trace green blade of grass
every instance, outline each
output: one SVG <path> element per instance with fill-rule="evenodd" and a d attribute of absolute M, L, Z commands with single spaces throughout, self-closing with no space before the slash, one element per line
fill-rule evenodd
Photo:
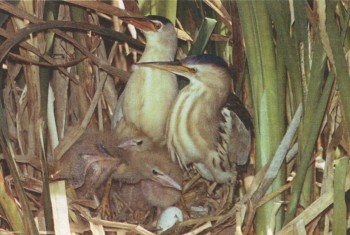
<path fill-rule="evenodd" d="M 159 15 L 168 18 L 174 25 L 176 18 L 177 0 L 166 1 L 162 0 L 140 0 L 138 1 L 139 3 L 140 9 L 143 15 Z"/>
<path fill-rule="evenodd" d="M 334 202 L 333 225 L 333 234 L 346 234 L 347 226 L 347 218 L 345 192 L 345 181 L 347 173 L 349 159 L 347 156 L 337 160 L 335 165 L 334 182 Z"/>
<path fill-rule="evenodd" d="M 203 53 L 206 46 L 214 29 L 217 22 L 215 19 L 207 18 L 205 18 L 201 26 L 197 35 L 196 40 L 188 54 L 188 56 L 192 55 L 196 55 L 201 54 Z"/>
<path fill-rule="evenodd" d="M 284 113 L 285 107 L 284 103 L 285 89 L 281 80 L 286 78 L 277 77 L 277 73 L 279 64 L 276 62 L 276 58 L 270 17 L 268 14 L 265 1 L 254 2 L 241 0 L 237 1 L 238 11 L 240 16 L 246 48 L 246 52 L 250 77 L 252 99 L 254 110 L 254 121 L 256 141 L 256 165 L 258 170 L 265 166 L 273 156 L 283 136 L 285 126 L 284 123 Z M 277 201 L 282 198 L 277 197 L 258 209 L 256 220 L 256 230 L 257 234 L 264 234 L 268 231 L 274 230 L 274 228 L 270 228 L 271 213 L 273 205 L 273 201 Z M 284 182 L 281 171 L 267 193 L 278 189 Z M 282 218 L 275 218 L 280 221 Z M 280 213 L 277 217 L 281 217 Z"/>

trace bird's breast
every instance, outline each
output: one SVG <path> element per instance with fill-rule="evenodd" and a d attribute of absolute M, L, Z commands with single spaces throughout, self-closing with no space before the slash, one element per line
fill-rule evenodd
<path fill-rule="evenodd" d="M 189 163 L 194 163 L 199 172 L 204 178 L 221 183 L 227 182 L 231 179 L 233 168 L 233 163 L 228 155 L 230 148 L 233 126 L 233 122 L 230 111 L 222 108 L 224 101 L 213 95 L 203 86 L 194 84 L 184 88 L 179 94 L 174 104 L 167 126 L 167 143 L 173 159 L 177 158 L 181 164 L 186 167 Z M 224 123 L 221 118 L 223 116 L 225 119 Z M 226 97 L 222 96 L 222 99 Z"/>
<path fill-rule="evenodd" d="M 204 87 L 200 86 L 190 86 L 184 88 L 180 93 L 177 98 L 171 111 L 167 127 L 167 136 L 168 146 L 171 151 L 173 160 L 175 158 L 174 154 L 176 153 L 178 160 L 185 166 L 190 163 L 200 161 L 205 155 L 209 151 L 214 148 L 212 136 L 206 133 L 208 125 L 216 125 L 213 123 L 207 123 L 208 117 L 205 116 L 205 109 L 211 108 L 205 106 L 205 101 L 203 102 L 207 95 Z"/>
<path fill-rule="evenodd" d="M 127 121 L 134 124 L 148 135 L 155 141 L 158 141 L 164 137 L 166 121 L 172 104 L 178 92 L 178 87 L 177 85 L 176 76 L 168 72 L 155 69 L 145 68 L 136 68 L 130 77 L 125 89 L 125 95 L 122 107 L 124 116 Z"/>

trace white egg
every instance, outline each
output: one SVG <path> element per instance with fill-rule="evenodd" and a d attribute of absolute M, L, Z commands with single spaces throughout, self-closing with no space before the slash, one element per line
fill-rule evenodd
<path fill-rule="evenodd" d="M 175 207 L 170 207 L 163 211 L 163 212 L 160 216 L 159 221 L 158 219 L 157 227 L 159 230 L 159 232 L 162 232 L 170 228 L 175 225 L 175 223 L 179 221 L 183 221 L 183 214 L 181 210 L 179 208 Z"/>

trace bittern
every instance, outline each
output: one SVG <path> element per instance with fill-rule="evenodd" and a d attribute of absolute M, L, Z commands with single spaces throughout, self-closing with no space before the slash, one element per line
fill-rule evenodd
<path fill-rule="evenodd" d="M 174 202 L 175 203 L 181 196 L 182 172 L 178 166 L 172 162 L 167 149 L 165 146 L 154 145 L 150 138 L 137 129 L 134 129 L 127 124 L 124 129 L 117 126 L 121 133 L 133 138 L 127 139 L 123 138 L 117 141 L 116 142 L 118 148 L 117 152 L 119 157 L 120 157 L 121 163 L 114 171 L 110 178 L 110 180 L 121 182 L 126 185 L 124 189 L 122 188 L 113 189 L 113 191 L 117 191 L 122 190 L 120 194 L 132 194 L 136 198 L 142 197 L 146 204 L 150 205 L 157 203 L 155 198 L 157 193 L 157 191 L 165 194 L 164 199 L 158 202 L 159 206 Z M 101 202 L 100 210 L 103 215 L 108 215 L 109 207 L 108 200 L 111 188 L 106 188 L 104 196 Z M 136 194 L 135 193 L 139 190 L 143 190 Z M 108 185 L 112 186 L 116 184 L 115 183 Z M 130 198 L 131 202 L 134 199 Z"/>
<path fill-rule="evenodd" d="M 115 145 L 114 133 L 110 132 L 106 132 L 88 131 L 82 135 L 78 141 L 72 145 L 68 151 L 64 154 L 55 167 L 56 172 L 53 174 L 52 179 L 65 179 L 75 188 L 79 196 L 85 198 L 90 198 L 94 195 L 96 190 L 107 180 L 114 171 L 116 167 L 120 166 L 121 161 L 117 155 L 117 152 L 113 150 Z"/>
<path fill-rule="evenodd" d="M 152 148 L 157 145 L 157 144 L 152 141 L 148 136 L 134 125 L 132 123 L 128 123 L 122 118 L 118 123 L 117 128 L 116 126 L 115 132 L 118 136 L 118 138 L 116 142 L 116 145 L 120 148 L 132 149 L 132 150 L 140 152 L 146 150 L 148 150 Z"/>
<path fill-rule="evenodd" d="M 172 183 L 167 183 L 165 184 L 157 180 L 153 180 L 153 175 L 148 179 L 142 180 L 138 183 L 131 184 L 131 183 L 118 184 L 114 183 L 112 187 L 112 191 L 116 192 L 120 197 L 131 209 L 138 210 L 149 210 L 150 207 L 155 207 L 163 209 L 173 205 L 178 202 L 181 196 L 181 191 L 180 191 L 183 178 L 183 173 L 179 166 L 171 161 L 171 160 L 168 156 L 169 154 L 166 147 L 155 149 L 150 149 L 150 151 L 141 152 L 136 149 L 132 150 L 131 146 L 131 151 L 139 155 L 140 161 L 135 165 L 141 165 L 141 171 L 147 170 L 147 167 L 143 167 L 142 165 L 153 165 L 152 174 L 157 174 L 155 175 L 163 174 L 170 178 L 173 179 L 176 184 Z M 124 148 L 129 148 L 123 143 Z M 138 149 L 139 144 L 134 146 Z M 149 152 L 154 155 L 150 157 Z M 135 143 L 139 143 L 138 139 Z M 155 168 L 157 172 L 153 172 Z M 131 141 L 127 142 L 131 144 Z"/>
<path fill-rule="evenodd" d="M 116 122 L 123 116 L 125 121 L 133 124 L 151 138 L 153 142 L 159 143 L 164 141 L 165 130 L 166 122 L 170 108 L 178 92 L 177 80 L 175 75 L 166 71 L 152 68 L 140 67 L 133 66 L 132 71 L 123 93 L 120 98 L 120 102 L 118 102 L 116 112 L 114 116 L 112 126 L 115 126 Z M 173 24 L 166 18 L 159 16 L 148 16 L 144 18 L 128 17 L 121 17 L 122 20 L 133 25 L 141 30 L 145 36 L 147 41 L 145 49 L 139 61 L 139 62 L 166 61 L 173 61 L 177 50 L 177 36 Z"/>
<path fill-rule="evenodd" d="M 182 189 L 180 184 L 167 173 L 171 172 L 171 168 L 173 167 L 175 172 L 177 165 L 172 164 L 170 157 L 168 157 L 169 153 L 165 147 L 155 147 L 144 149 L 145 148 L 141 145 L 148 140 L 136 139 L 131 139 L 119 144 L 118 147 L 122 149 L 118 154 L 120 156 L 124 166 L 117 169 L 112 175 L 113 179 L 123 182 L 128 183 L 137 183 L 143 180 L 151 180 L 158 183 L 163 186 L 166 187 L 174 188 L 178 190 Z"/>
<path fill-rule="evenodd" d="M 164 62 L 140 63 L 139 67 L 147 67 L 161 69 L 186 77 L 190 81 L 189 84 L 182 89 L 176 99 L 172 108 L 167 125 L 167 145 L 174 161 L 177 159 L 182 167 L 187 168 L 189 164 L 193 163 L 201 175 L 208 180 L 222 183 L 231 181 L 236 164 L 242 165 L 246 163 L 249 157 L 251 145 L 252 131 L 251 117 L 245 107 L 231 91 L 231 78 L 227 64 L 223 59 L 212 55 L 199 55 L 185 58 L 179 62 Z M 230 104 L 233 99 L 234 103 Z"/>

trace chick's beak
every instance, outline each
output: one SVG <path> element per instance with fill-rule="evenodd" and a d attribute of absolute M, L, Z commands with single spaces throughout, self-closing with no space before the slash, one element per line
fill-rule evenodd
<path fill-rule="evenodd" d="M 159 173 L 155 175 L 151 178 L 154 181 L 159 183 L 165 187 L 168 187 L 176 189 L 180 191 L 182 190 L 182 188 L 173 178 L 168 175 L 160 173 Z"/>
<path fill-rule="evenodd" d="M 131 146 L 135 146 L 137 145 L 135 141 L 133 140 L 128 140 L 126 141 L 125 141 L 118 145 L 117 147 L 122 149 L 126 149 Z"/>
<path fill-rule="evenodd" d="M 137 28 L 144 31 L 157 31 L 157 28 L 155 23 L 148 19 L 144 17 L 119 17 L 121 20 L 125 22 L 133 25 Z"/>
<path fill-rule="evenodd" d="M 173 73 L 179 75 L 187 77 L 192 75 L 196 73 L 196 70 L 192 68 L 186 66 L 177 61 L 173 62 L 172 61 L 169 61 L 165 62 L 144 62 L 135 64 L 138 66 L 153 68 L 159 69 Z"/>

